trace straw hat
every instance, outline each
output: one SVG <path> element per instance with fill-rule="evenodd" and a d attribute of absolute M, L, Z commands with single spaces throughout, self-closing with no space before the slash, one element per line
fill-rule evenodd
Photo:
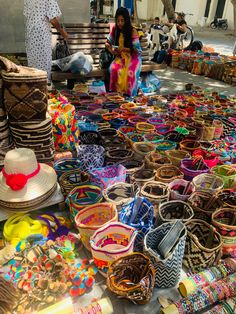
<path fill-rule="evenodd" d="M 4 167 L 0 175 L 0 202 L 15 203 L 27 202 L 39 199 L 53 189 L 57 181 L 57 177 L 55 172 L 53 168 L 45 164 L 38 164 L 35 154 L 32 150 L 25 148 L 17 148 L 8 152 L 5 157 L 4 163 Z"/>

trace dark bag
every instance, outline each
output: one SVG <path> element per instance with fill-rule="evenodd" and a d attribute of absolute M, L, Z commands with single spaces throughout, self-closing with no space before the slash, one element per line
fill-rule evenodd
<path fill-rule="evenodd" d="M 101 69 L 108 69 L 114 58 L 114 54 L 113 56 L 107 49 L 102 49 L 99 56 L 99 65 Z"/>
<path fill-rule="evenodd" d="M 161 51 L 156 51 L 153 57 L 152 61 L 158 64 L 162 64 L 165 61 L 167 53 L 165 50 L 159 50 Z"/>
<path fill-rule="evenodd" d="M 64 40 L 62 41 L 57 43 L 55 49 L 55 54 L 54 58 L 57 59 L 55 60 L 64 58 L 71 55 L 70 54 L 70 53 L 68 45 L 66 41 Z"/>
<path fill-rule="evenodd" d="M 189 46 L 188 50 L 194 51 L 198 51 L 202 49 L 203 47 L 203 45 L 201 41 L 193 41 L 191 45 Z"/>

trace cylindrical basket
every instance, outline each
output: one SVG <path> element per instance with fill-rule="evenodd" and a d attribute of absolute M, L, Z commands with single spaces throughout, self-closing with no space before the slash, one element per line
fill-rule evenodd
<path fill-rule="evenodd" d="M 70 191 L 80 184 L 83 184 L 89 182 L 90 178 L 90 176 L 89 174 L 78 169 L 73 169 L 75 170 L 68 171 L 64 173 L 59 177 L 59 181 L 62 191 L 63 195 L 66 196 L 68 195 Z"/>
<path fill-rule="evenodd" d="M 224 180 L 219 177 L 215 175 L 211 174 L 201 174 L 195 177 L 194 177 L 192 181 L 196 191 L 199 191 L 208 192 L 212 194 L 214 194 L 216 193 L 223 188 L 224 184 Z"/>
<path fill-rule="evenodd" d="M 154 181 L 155 177 L 155 171 L 151 169 L 144 169 L 144 168 L 134 173 L 131 177 L 131 182 L 133 183 L 137 183 L 138 186 L 142 187 L 145 183 L 150 181 Z"/>
<path fill-rule="evenodd" d="M 104 198 L 105 198 L 107 202 L 115 204 L 119 213 L 120 209 L 121 210 L 123 205 L 133 200 L 134 197 L 138 195 L 139 191 L 139 187 L 135 184 L 121 183 L 121 182 L 113 185 L 107 188 L 103 191 Z"/>
<path fill-rule="evenodd" d="M 211 225 L 204 221 L 196 219 L 193 219 L 185 224 L 187 229 L 187 236 L 185 248 L 185 252 L 183 260 L 183 264 L 191 271 L 196 272 L 202 269 L 205 269 L 214 265 L 218 264 L 219 261 L 222 255 L 222 239 L 219 233 Z"/>
<path fill-rule="evenodd" d="M 213 224 L 221 235 L 223 240 L 223 244 L 222 248 L 224 256 L 231 256 L 235 258 L 236 258 L 236 209 L 230 208 L 223 208 L 216 211 L 212 214 L 212 222 Z"/>
<path fill-rule="evenodd" d="M 110 222 L 114 222 L 118 220 L 118 216 L 116 207 L 114 204 L 104 203 L 97 204 L 85 207 L 85 208 L 76 214 L 75 219 L 75 223 L 81 237 L 81 240 L 86 249 L 90 250 L 90 238 L 94 233 L 97 230 L 101 227 Z"/>
<path fill-rule="evenodd" d="M 170 232 L 173 227 L 173 223 L 165 223 L 155 229 L 149 231 L 146 235 L 144 239 L 144 251 L 151 259 L 154 265 L 155 271 L 155 287 L 162 288 L 168 288 L 173 287 L 179 282 L 182 266 L 182 262 L 184 253 L 186 236 L 186 229 L 183 225 L 183 230 L 181 234 L 177 237 L 175 233 L 172 235 Z M 168 255 L 164 258 L 158 248 L 160 244 L 168 235 L 172 241 L 173 245 Z"/>
<path fill-rule="evenodd" d="M 151 261 L 148 257 L 140 253 L 134 253 L 124 256 L 113 262 L 109 267 L 107 277 L 107 285 L 110 291 L 111 291 L 120 297 L 126 298 L 136 304 L 145 304 L 149 302 L 152 296 L 154 286 L 155 276 L 155 270 Z"/>
<path fill-rule="evenodd" d="M 69 204 L 69 206 L 72 220 L 77 214 L 77 213 L 85 207 L 91 205 L 101 202 L 103 198 L 102 191 L 101 187 L 97 185 L 89 183 L 85 184 L 81 184 L 77 186 L 68 194 L 67 201 Z"/>
<path fill-rule="evenodd" d="M 152 152 L 145 156 L 145 164 L 148 169 L 152 169 L 156 170 L 164 165 L 171 165 L 171 162 L 169 158 L 156 152 Z"/>
<path fill-rule="evenodd" d="M 76 158 L 64 158 L 59 160 L 54 163 L 54 168 L 57 174 L 58 178 L 63 174 L 69 171 L 75 170 L 79 170 L 81 165 L 81 161 Z"/>
<path fill-rule="evenodd" d="M 141 159 L 141 160 L 145 158 L 145 156 L 151 152 L 154 152 L 155 150 L 155 145 L 151 143 L 145 142 L 138 142 L 133 144 L 133 150 L 137 158 L 137 159 Z"/>
<path fill-rule="evenodd" d="M 103 167 L 104 163 L 104 157 L 105 151 L 103 147 L 99 145 L 79 145 L 77 149 L 78 157 L 79 158 L 81 162 L 80 169 L 83 171 L 90 171 L 95 168 L 98 168 Z"/>
<path fill-rule="evenodd" d="M 231 166 L 225 165 L 221 165 L 223 166 L 216 166 L 211 169 L 211 172 L 220 177 L 221 177 L 224 182 L 224 189 L 235 188 L 236 186 L 236 168 Z"/>
<path fill-rule="evenodd" d="M 187 201 L 194 190 L 194 187 L 192 183 L 183 179 L 176 179 L 171 182 L 168 185 L 170 193 L 170 200 L 176 200 Z"/>
<path fill-rule="evenodd" d="M 167 184 L 171 182 L 176 179 L 182 179 L 183 177 L 183 173 L 176 167 L 172 165 L 166 165 L 161 167 L 156 170 L 155 180 L 160 182 L 167 183 Z"/>
<path fill-rule="evenodd" d="M 181 165 L 180 168 L 182 172 L 184 175 L 184 179 L 190 181 L 196 176 L 200 174 L 209 172 L 209 167 L 204 163 L 203 163 L 200 165 L 195 164 L 193 159 L 184 159 L 181 161 Z"/>
<path fill-rule="evenodd" d="M 169 197 L 169 189 L 167 184 L 161 182 L 153 181 L 148 181 L 142 186 L 140 194 L 148 200 L 154 207 L 154 216 L 156 217 L 158 212 L 159 206 L 160 204 L 165 202 L 168 201 Z"/>
<path fill-rule="evenodd" d="M 193 218 L 194 214 L 192 207 L 187 203 L 179 200 L 173 200 L 175 201 L 170 201 L 160 204 L 157 219 L 157 226 L 159 223 L 159 225 L 166 222 L 172 222 L 175 220 L 181 220 L 182 222 L 186 222 Z"/>
<path fill-rule="evenodd" d="M 116 183 L 123 182 L 125 182 L 126 178 L 126 169 L 123 165 L 119 164 L 120 165 L 114 165 L 101 168 L 96 168 L 90 171 L 91 177 L 91 182 L 93 182 L 105 189 Z"/>
<path fill-rule="evenodd" d="M 113 222 L 106 225 L 96 231 L 90 240 L 91 250 L 95 265 L 98 267 L 99 271 L 103 276 L 107 276 L 108 268 L 111 262 L 121 257 L 132 253 L 137 232 L 134 228 L 118 222 Z"/>
<path fill-rule="evenodd" d="M 179 167 L 181 163 L 181 160 L 185 158 L 188 158 L 189 157 L 189 153 L 185 151 L 181 150 L 169 150 L 171 151 L 166 151 L 166 154 L 169 159 L 174 166 Z"/>

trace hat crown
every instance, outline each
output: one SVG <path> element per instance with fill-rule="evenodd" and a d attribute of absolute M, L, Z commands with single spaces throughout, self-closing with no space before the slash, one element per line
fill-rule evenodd
<path fill-rule="evenodd" d="M 26 148 L 17 148 L 7 152 L 7 153 L 5 157 L 4 164 L 4 168 L 6 173 L 9 174 L 16 174 L 20 173 L 25 175 L 29 175 L 37 169 L 38 165 L 36 157 L 34 151 L 31 150 Z"/>

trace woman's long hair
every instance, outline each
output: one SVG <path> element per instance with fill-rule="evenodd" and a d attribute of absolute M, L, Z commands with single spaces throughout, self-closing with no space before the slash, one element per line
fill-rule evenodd
<path fill-rule="evenodd" d="M 132 34 L 133 26 L 132 26 L 130 17 L 129 13 L 127 9 L 123 7 L 121 7 L 117 9 L 115 16 L 116 22 L 118 17 L 118 16 L 122 16 L 124 18 L 125 22 L 122 32 L 124 36 L 124 46 L 131 49 L 131 51 L 133 51 L 132 38 Z M 119 38 L 121 31 L 116 24 L 116 44 L 118 47 L 119 39 Z"/>

